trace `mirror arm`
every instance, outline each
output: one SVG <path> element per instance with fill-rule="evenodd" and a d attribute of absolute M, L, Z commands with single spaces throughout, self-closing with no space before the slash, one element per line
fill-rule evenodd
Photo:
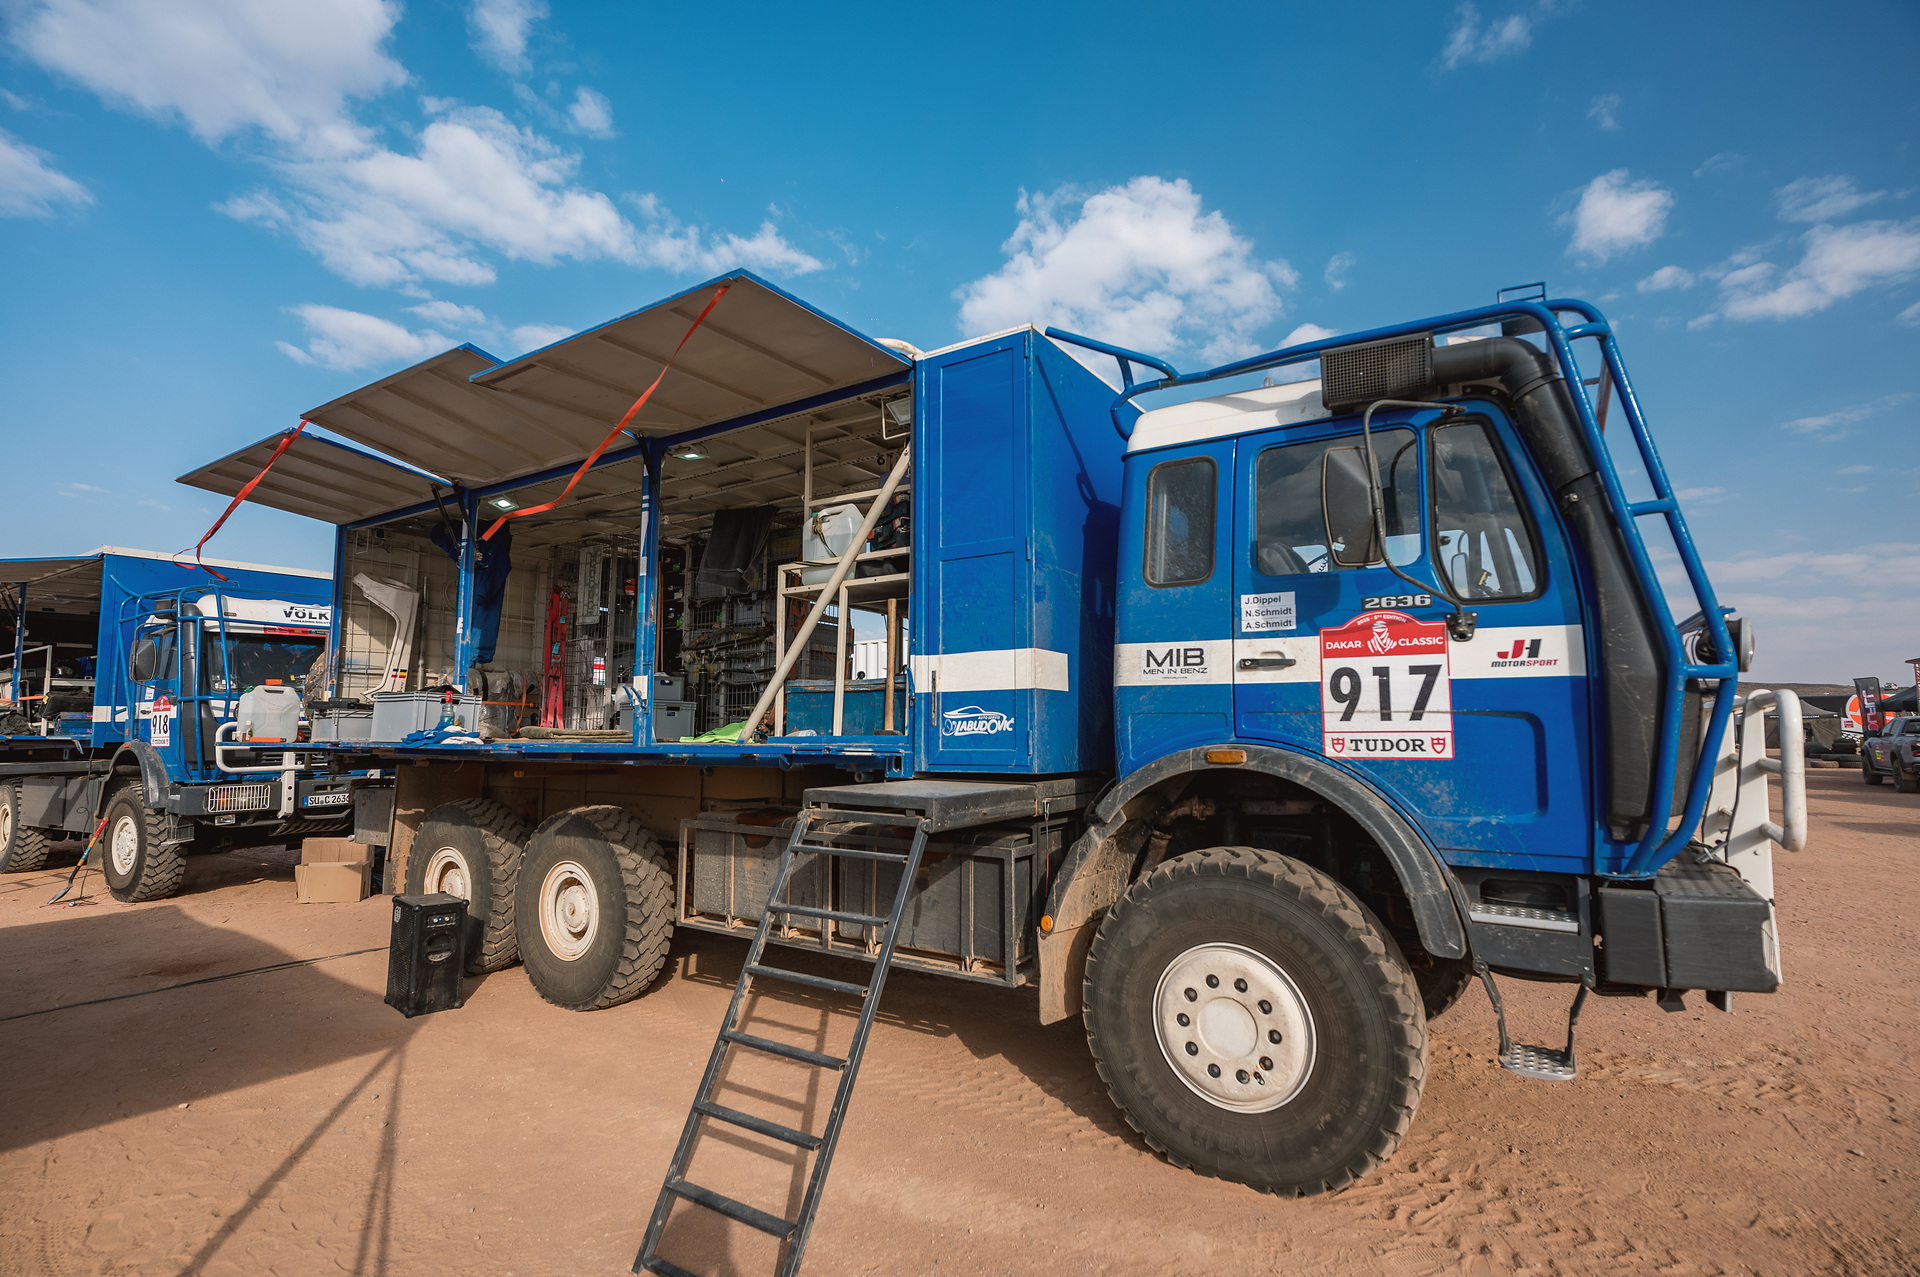
<path fill-rule="evenodd" d="M 1465 609 L 1463 603 L 1444 584 L 1444 571 L 1436 579 L 1436 585 L 1430 586 L 1416 579 L 1392 562 L 1388 548 L 1383 496 L 1380 486 L 1377 462 L 1371 440 L 1370 425 L 1373 412 L 1383 407 L 1400 407 L 1421 409 L 1438 408 L 1443 418 L 1465 411 L 1457 405 L 1442 405 L 1421 401 L 1381 399 L 1369 404 L 1363 413 L 1362 430 L 1371 512 L 1383 562 L 1399 578 L 1429 594 L 1436 594 L 1445 599 L 1454 609 L 1447 622 L 1450 637 L 1459 643 L 1471 639 L 1477 626 L 1477 614 Z"/>

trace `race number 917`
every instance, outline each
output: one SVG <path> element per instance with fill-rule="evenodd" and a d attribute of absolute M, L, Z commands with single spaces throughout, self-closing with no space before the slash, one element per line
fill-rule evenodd
<path fill-rule="evenodd" d="M 1453 758 L 1449 653 L 1444 625 L 1388 610 L 1363 614 L 1341 628 L 1322 631 L 1322 699 L 1323 747 L 1329 756 L 1360 759 L 1449 760 Z"/>

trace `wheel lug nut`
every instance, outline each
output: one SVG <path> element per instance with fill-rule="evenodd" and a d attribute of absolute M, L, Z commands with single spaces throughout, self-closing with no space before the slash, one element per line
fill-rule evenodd
<path fill-rule="evenodd" d="M 1281 1033 L 1277 1030 L 1269 1030 L 1268 1035 L 1268 1039 L 1271 1044 L 1278 1044 L 1281 1040 Z"/>
<path fill-rule="evenodd" d="M 1184 989 L 1184 997 L 1190 1002 L 1197 1000 L 1197 991 L 1191 988 Z"/>
<path fill-rule="evenodd" d="M 1218 1065 L 1209 1064 L 1208 1069 L 1209 1077 L 1217 1078 L 1221 1076 L 1221 1071 Z"/>
<path fill-rule="evenodd" d="M 1219 984 L 1219 978 L 1215 975 L 1209 974 L 1206 978 L 1205 982 L 1209 988 L 1217 988 Z"/>
<path fill-rule="evenodd" d="M 1191 1056 L 1198 1055 L 1197 1045 L 1190 1041 L 1185 1044 L 1185 1051 Z"/>
<path fill-rule="evenodd" d="M 1249 1082 L 1249 1074 L 1246 1070 L 1242 1069 L 1236 1071 L 1236 1080 L 1243 1084 Z"/>
<path fill-rule="evenodd" d="M 1258 1007 L 1262 1015 L 1269 1015 L 1272 1013 L 1272 1006 L 1270 1002 L 1263 999 L 1258 1002 Z"/>
<path fill-rule="evenodd" d="M 1176 1018 L 1179 1026 L 1186 1027 L 1190 1025 L 1190 1017 L 1184 1013 L 1179 1013 Z"/>
<path fill-rule="evenodd" d="M 1248 988 L 1246 981 L 1241 978 L 1236 978 L 1234 982 L 1234 987 L 1237 992 L 1246 993 Z"/>

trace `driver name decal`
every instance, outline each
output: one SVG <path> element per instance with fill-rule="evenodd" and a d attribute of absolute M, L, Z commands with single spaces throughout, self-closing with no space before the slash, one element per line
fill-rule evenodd
<path fill-rule="evenodd" d="M 1448 639 L 1443 622 L 1423 622 L 1397 610 L 1376 610 L 1363 613 L 1341 627 L 1320 630 L 1323 748 L 1328 756 L 1361 759 L 1448 760 L 1454 757 Z"/>

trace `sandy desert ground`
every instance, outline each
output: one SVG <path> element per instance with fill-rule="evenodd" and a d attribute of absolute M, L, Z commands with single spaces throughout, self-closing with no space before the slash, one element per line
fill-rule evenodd
<path fill-rule="evenodd" d="M 1116 1116 L 1096 1078 L 1078 1022 L 1038 1028 L 1033 995 L 894 974 L 807 1258 L 809 1273 L 1469 1274 L 1883 1274 L 1920 1272 L 1920 960 L 1920 800 L 1830 769 L 1809 773 L 1815 819 L 1811 850 L 1778 861 L 1788 985 L 1779 995 L 1665 1015 L 1649 1001 L 1590 1000 L 1581 1031 L 1582 1078 L 1570 1085 L 1525 1081 L 1493 1067 L 1493 1017 L 1478 992 L 1431 1027 L 1431 1073 L 1413 1133 L 1382 1172 L 1340 1196 L 1286 1202 L 1175 1169 L 1153 1156 Z M 25 1274 L 618 1274 L 629 1266 L 745 947 L 724 937 L 681 936 L 664 979 L 635 1004 L 585 1016 L 544 1005 L 517 967 L 471 983 L 464 1009 L 406 1021 L 383 1004 L 387 904 L 297 905 L 287 852 L 198 857 L 178 899 L 125 907 L 96 892 L 81 907 L 45 906 L 66 871 L 0 877 L 0 1018 L 0 1052 L 0 1271 Z M 750 1138 L 702 1145 L 694 1174 L 777 1210 L 798 1199 L 794 1165 Z M 768 1239 L 695 1213 L 676 1213 L 666 1253 L 699 1272 L 771 1273 Z M 757 1003 L 760 1029 L 830 1046 L 851 1024 L 844 1005 L 786 996 Z M 1507 984 L 1520 1037 L 1551 1042 L 1564 1023 L 1565 989 Z M 739 1073 L 729 1083 L 772 1117 L 828 1102 L 790 1078 Z M 149 994 L 185 981 L 369 948 L 378 950 Z M 140 996 L 35 1015 L 45 1009 L 129 992 Z"/>

